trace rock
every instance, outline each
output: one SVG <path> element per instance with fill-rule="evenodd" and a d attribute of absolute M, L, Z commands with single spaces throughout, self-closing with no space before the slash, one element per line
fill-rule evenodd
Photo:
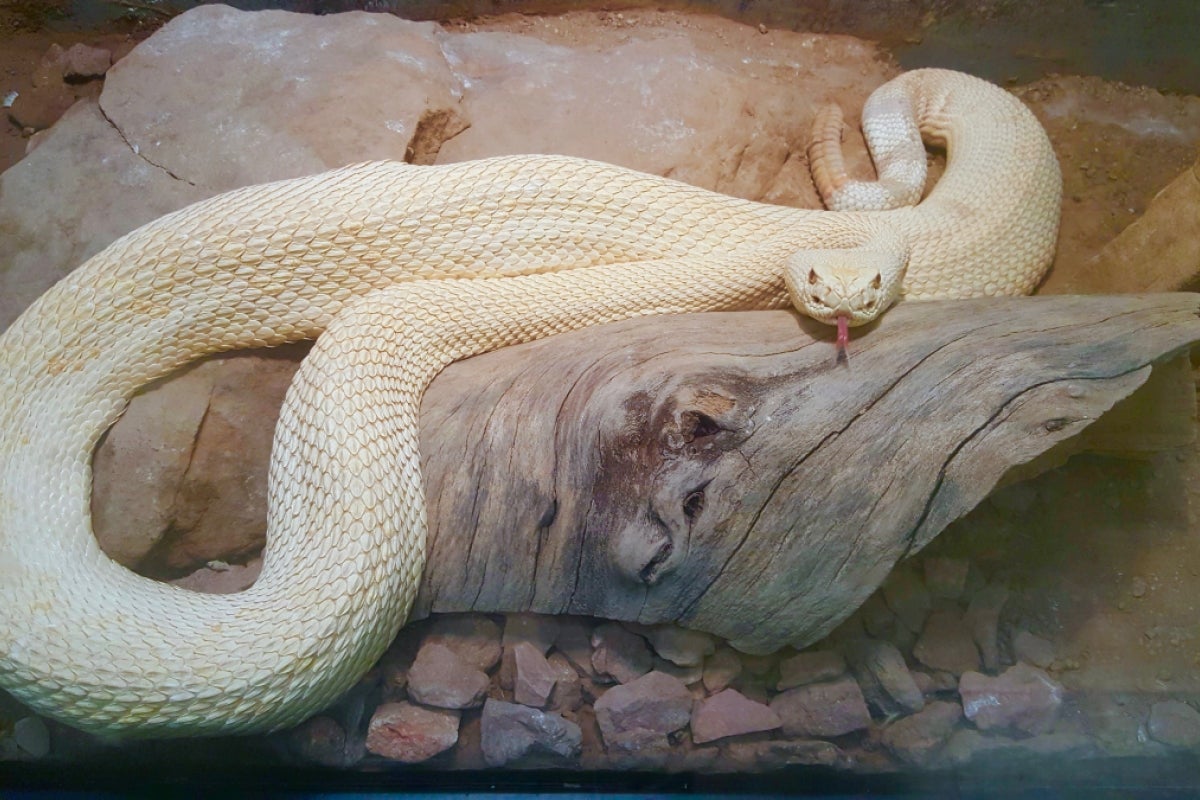
<path fill-rule="evenodd" d="M 779 679 L 776 684 L 776 688 L 781 691 L 802 685 L 823 681 L 831 680 L 845 674 L 847 667 L 844 658 L 835 651 L 824 650 L 820 651 L 803 652 L 779 662 Z"/>
<path fill-rule="evenodd" d="M 655 653 L 678 666 L 693 667 L 702 665 L 706 656 L 710 655 L 716 650 L 712 635 L 672 625 L 658 625 L 656 626 L 638 626 L 632 630 L 636 633 L 640 633 L 648 640 Z"/>
<path fill-rule="evenodd" d="M 1147 731 L 1154 740 L 1175 747 L 1192 748 L 1200 745 L 1200 712 L 1184 702 L 1172 700 L 1155 703 L 1151 708 L 1147 725 Z"/>
<path fill-rule="evenodd" d="M 642 733 L 664 736 L 686 726 L 690 719 L 693 700 L 686 686 L 677 679 L 656 670 L 623 685 L 612 687 L 594 703 L 594 710 L 604 741 L 610 748 L 619 743 L 630 744 L 633 739 L 658 741 L 652 737 L 645 737 Z"/>
<path fill-rule="evenodd" d="M 465 661 L 453 650 L 427 638 L 408 673 L 408 694 L 415 701 L 440 708 L 457 709 L 476 707 L 483 703 L 489 686 L 489 680 L 486 674 Z"/>
<path fill-rule="evenodd" d="M 997 677 L 991 677 L 975 672 L 967 672 L 960 680 L 959 690 L 965 716 L 981 730 L 1010 729 L 1029 734 L 1047 733 L 1057 720 L 1064 693 L 1062 685 L 1053 680 L 1044 671 L 1030 665 L 1021 663 L 1010 668 Z"/>
<path fill-rule="evenodd" d="M 863 629 L 871 637 L 883 639 L 890 638 L 896 627 L 898 620 L 897 616 L 888 605 L 881 592 L 877 591 L 871 595 L 865 603 L 857 610 L 856 615 L 860 617 Z"/>
<path fill-rule="evenodd" d="M 1009 590 L 1001 584 L 991 584 L 976 592 L 971 599 L 964 619 L 978 648 L 984 669 L 995 672 L 999 667 L 998 629 L 1000 616 L 1009 596 Z"/>
<path fill-rule="evenodd" d="M 339 767 L 347 766 L 346 751 L 346 732 L 337 721 L 327 716 L 317 716 L 309 719 L 289 732 L 289 740 L 292 747 L 299 757 L 306 761 L 326 766 Z"/>
<path fill-rule="evenodd" d="M 601 625 L 593 632 L 591 641 L 593 648 L 591 663 L 596 672 L 602 677 L 607 676 L 619 683 L 627 683 L 649 672 L 653 664 L 653 656 L 645 640 L 640 636 L 629 631 L 617 623 L 610 622 Z"/>
<path fill-rule="evenodd" d="M 561 653 L 550 653 L 547 660 L 555 676 L 555 684 L 550 696 L 549 705 L 552 710 L 559 712 L 572 712 L 579 708 L 582 703 L 582 686 L 580 677 L 567 657 Z"/>
<path fill-rule="evenodd" d="M 930 614 L 913 650 L 913 656 L 927 667 L 960 675 L 966 672 L 980 670 L 980 656 L 971 630 L 966 624 L 962 615 L 956 610 L 941 610 Z"/>
<path fill-rule="evenodd" d="M 931 596 L 935 598 L 952 599 L 958 599 L 962 594 L 965 587 L 970 565 L 966 559 L 945 557 L 928 557 L 923 560 L 924 572 L 924 583 Z"/>
<path fill-rule="evenodd" d="M 962 707 L 956 702 L 937 701 L 929 704 L 916 714 L 897 720 L 883 731 L 882 742 L 900 760 L 916 766 L 927 766 L 937 752 L 948 739 L 962 718 Z"/>
<path fill-rule="evenodd" d="M 745 672 L 756 677 L 761 677 L 767 675 L 772 669 L 776 667 L 780 657 L 778 653 L 764 655 L 760 655 L 745 653 L 739 653 L 739 658 Z"/>
<path fill-rule="evenodd" d="M 62 60 L 62 78 L 69 82 L 80 82 L 97 78 L 103 77 L 112 64 L 112 53 L 107 49 L 89 46 L 82 43 L 75 43 L 64 53 Z"/>
<path fill-rule="evenodd" d="M 532 644 L 543 656 L 550 650 L 559 634 L 560 627 L 557 618 L 548 615 L 527 613 L 506 614 L 502 642 L 502 647 L 512 647 L 519 643 L 524 642 Z"/>
<path fill-rule="evenodd" d="M 518 643 L 512 648 L 515 666 L 514 699 L 516 703 L 542 708 L 548 704 L 559 673 L 547 660 L 537 646 L 525 641 Z"/>
<path fill-rule="evenodd" d="M 723 748 L 736 771 L 773 770 L 792 765 L 804 765 L 828 767 L 837 767 L 844 762 L 844 754 L 835 744 L 819 740 L 734 742 L 726 744 Z"/>
<path fill-rule="evenodd" d="M 592 648 L 591 641 L 594 625 L 589 619 L 580 617 L 558 617 L 559 628 L 554 645 L 581 673 L 593 678 L 597 677 L 595 669 L 592 664 Z"/>
<path fill-rule="evenodd" d="M 485 762 L 492 767 L 498 767 L 532 752 L 544 752 L 564 758 L 575 758 L 581 751 L 582 732 L 579 726 L 557 714 L 488 698 L 482 709 L 481 745 Z"/>
<path fill-rule="evenodd" d="M 366 745 L 369 751 L 386 758 L 407 763 L 419 763 L 451 748 L 457 743 L 460 712 L 456 710 L 426 708 L 402 701 L 383 705 L 377 708 L 369 724 Z"/>
<path fill-rule="evenodd" d="M 41 718 L 34 716 L 28 716 L 19 719 L 14 723 L 12 737 L 20 751 L 29 757 L 37 759 L 46 757 L 50 754 L 51 746 L 50 733 L 46 724 Z"/>
<path fill-rule="evenodd" d="M 693 709 L 691 719 L 692 740 L 699 744 L 739 735 L 774 730 L 782 725 L 778 715 L 767 706 L 748 699 L 733 689 L 727 689 L 709 698 L 696 703 Z"/>
<path fill-rule="evenodd" d="M 925 703 L 923 694 L 915 682 L 900 651 L 892 643 L 864 637 L 848 641 L 843 645 L 848 663 L 868 702 L 885 715 L 898 712 L 911 713 L 922 709 Z"/>
<path fill-rule="evenodd" d="M 780 718 L 782 731 L 785 736 L 795 738 L 833 737 L 867 728 L 871 720 L 863 694 L 858 684 L 853 678 L 847 677 L 833 681 L 808 685 L 791 689 L 775 697 L 769 706 Z"/>
<path fill-rule="evenodd" d="M 252 586 L 261 571 L 262 563 L 261 557 L 257 557 L 244 564 L 225 564 L 221 562 L 210 562 L 210 565 L 189 574 L 181 578 L 170 581 L 173 585 L 193 591 L 216 594 L 232 593 L 242 591 Z"/>
<path fill-rule="evenodd" d="M 920 632 L 931 607 L 931 598 L 923 582 L 911 565 L 901 564 L 895 568 L 881 588 L 882 594 L 888 606 L 907 629 L 913 633 Z"/>
<path fill-rule="evenodd" d="M 1074 761 L 1096 757 L 1101 751 L 1094 741 L 1085 735 L 1073 733 L 1050 733 L 1019 739 L 1012 739 L 965 728 L 953 733 L 936 759 L 936 766 L 958 767 L 974 762 L 982 762 L 991 767 L 1004 760 L 1020 763 L 1033 759 L 1055 758 Z"/>
<path fill-rule="evenodd" d="M 728 647 L 720 647 L 705 662 L 702 678 L 705 689 L 711 693 L 718 692 L 726 688 L 738 678 L 742 671 L 742 664 L 737 652 Z"/>
<path fill-rule="evenodd" d="M 1053 643 L 1024 630 L 1020 630 L 1013 636 L 1013 655 L 1017 661 L 1023 661 L 1043 669 L 1048 669 L 1055 659 L 1055 648 Z"/>
<path fill-rule="evenodd" d="M 655 656 L 652 665 L 652 670 L 659 671 L 676 678 L 686 685 L 699 684 L 703 677 L 703 665 L 681 666 L 665 659 Z"/>
<path fill-rule="evenodd" d="M 622 770 L 664 770 L 673 751 L 672 744 L 665 734 L 641 728 L 604 735 L 608 768 Z"/>
<path fill-rule="evenodd" d="M 1100 292 L 1141 292 L 1178 291 L 1195 285 L 1200 275 L 1200 159 L 1177 177 L 1154 197 L 1143 214 L 1101 249 L 1089 266 L 1085 291 Z M 1134 271 L 1127 267 L 1134 263 L 1145 266 Z"/>
<path fill-rule="evenodd" d="M 492 669 L 500 659 L 502 653 L 500 628 L 489 618 L 480 614 L 455 614 L 435 618 L 426 637 L 425 642 L 440 644 L 450 649 L 462 660 L 480 670 L 486 672 Z"/>
<path fill-rule="evenodd" d="M 75 104 L 78 98 L 70 88 L 62 84 L 34 88 L 21 92 L 7 111 L 13 123 L 19 127 L 34 132 L 50 128 Z"/>

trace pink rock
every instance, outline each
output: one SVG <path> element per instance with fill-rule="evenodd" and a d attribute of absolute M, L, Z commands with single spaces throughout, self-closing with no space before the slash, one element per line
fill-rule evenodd
<path fill-rule="evenodd" d="M 901 652 L 890 642 L 860 637 L 845 641 L 842 645 L 852 671 L 869 703 L 884 713 L 912 713 L 924 707 L 924 695 L 916 684 Z"/>
<path fill-rule="evenodd" d="M 705 689 L 711 692 L 718 692 L 728 687 L 742 673 L 742 663 L 737 653 L 729 647 L 722 647 L 706 660 L 702 677 Z"/>
<path fill-rule="evenodd" d="M 960 678 L 959 690 L 965 715 L 981 730 L 988 730 L 1009 728 L 1028 734 L 1041 734 L 1050 730 L 1057 719 L 1064 693 L 1062 685 L 1052 679 L 1043 670 L 1021 662 L 995 678 L 969 671 Z"/>
<path fill-rule="evenodd" d="M 958 675 L 980 669 L 980 655 L 970 628 L 957 610 L 942 610 L 932 613 L 927 619 L 925 625 L 913 649 L 913 656 L 926 666 Z"/>
<path fill-rule="evenodd" d="M 692 738 L 695 743 L 703 743 L 738 735 L 773 730 L 781 726 L 780 717 L 767 706 L 748 699 L 735 690 L 727 689 L 695 705 L 691 720 Z"/>
<path fill-rule="evenodd" d="M 782 691 L 802 685 L 830 680 L 845 674 L 847 667 L 844 659 L 838 652 L 826 651 L 803 652 L 782 661 L 779 666 L 780 675 L 776 688 Z"/>
<path fill-rule="evenodd" d="M 581 673 L 593 678 L 597 676 L 592 661 L 592 635 L 594 624 L 589 619 L 580 617 L 565 617 L 559 619 L 558 633 L 553 646 L 564 655 Z"/>
<path fill-rule="evenodd" d="M 387 758 L 407 763 L 416 763 L 424 761 L 454 746 L 458 739 L 459 712 L 455 710 L 431 709 L 404 702 L 384 704 L 375 711 L 369 725 L 366 744 L 368 751 Z"/>
<path fill-rule="evenodd" d="M 834 767 L 844 762 L 844 754 L 835 744 L 819 740 L 798 740 L 790 741 L 732 742 L 721 745 L 738 772 L 778 769 L 790 765 L 810 765 Z"/>
<path fill-rule="evenodd" d="M 546 660 L 555 674 L 555 682 L 549 704 L 551 709 L 560 712 L 573 712 L 582 705 L 582 681 L 575 668 L 563 653 L 554 652 Z"/>
<path fill-rule="evenodd" d="M 784 735 L 795 738 L 804 738 L 838 736 L 868 727 L 871 720 L 863 694 L 858 684 L 853 678 L 846 677 L 837 680 L 794 688 L 779 695 L 771 701 L 770 707 L 780 718 Z"/>
<path fill-rule="evenodd" d="M 528 642 L 521 642 L 512 647 L 515 666 L 514 697 L 515 703 L 541 708 L 548 704 L 559 673 L 550 664 L 536 646 Z"/>
<path fill-rule="evenodd" d="M 169 581 L 173 584 L 192 591 L 216 594 L 235 593 L 246 589 L 253 585 L 261 571 L 262 561 L 260 557 L 256 557 L 244 565 L 213 562 L 208 566 L 175 580 Z"/>
<path fill-rule="evenodd" d="M 467 663 L 448 647 L 437 643 L 429 643 L 427 638 L 408 673 L 408 693 L 413 700 L 428 705 L 452 709 L 476 707 L 483 703 L 489 684 L 488 675 Z"/>
<path fill-rule="evenodd" d="M 627 683 L 649 672 L 653 664 L 653 656 L 648 646 L 642 637 L 629 631 L 617 623 L 605 623 L 596 628 L 592 635 L 592 645 L 594 649 L 591 658 L 592 667 L 602 676 L 607 675 L 619 683 Z"/>
<path fill-rule="evenodd" d="M 703 632 L 691 630 L 675 625 L 657 625 L 653 626 L 639 626 L 633 631 L 645 636 L 656 654 L 678 666 L 685 667 L 700 666 L 706 657 L 715 651 L 715 644 L 712 636 Z"/>
<path fill-rule="evenodd" d="M 455 652 L 463 661 L 485 672 L 491 670 L 501 658 L 501 630 L 490 618 L 480 614 L 453 614 L 435 618 L 426 637 L 425 642 L 440 644 Z"/>
<path fill-rule="evenodd" d="M 594 709 L 605 743 L 611 745 L 614 740 L 631 731 L 643 731 L 664 735 L 683 728 L 689 722 L 693 700 L 686 686 L 679 680 L 656 670 L 623 685 L 612 687 L 594 703 Z"/>

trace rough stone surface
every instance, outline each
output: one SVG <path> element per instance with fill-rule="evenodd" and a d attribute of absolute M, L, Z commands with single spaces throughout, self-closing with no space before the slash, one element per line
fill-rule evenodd
<path fill-rule="evenodd" d="M 550 698 L 549 705 L 552 710 L 560 712 L 572 712 L 579 708 L 583 701 L 581 678 L 569 660 L 564 654 L 556 652 L 550 654 L 547 660 L 550 667 L 554 672 L 555 682 Z"/>
<path fill-rule="evenodd" d="M 705 661 L 702 678 L 705 689 L 711 693 L 716 693 L 726 688 L 738 678 L 742 671 L 742 663 L 736 651 L 728 647 L 721 647 Z"/>
<path fill-rule="evenodd" d="M 1087 290 L 1103 292 L 1146 292 L 1194 290 L 1200 282 L 1200 159 L 1158 193 L 1143 213 L 1093 257 Z M 1130 269 L 1129 264 L 1138 264 L 1138 269 Z"/>
<path fill-rule="evenodd" d="M 923 561 L 925 586 L 932 597 L 947 599 L 957 599 L 962 595 L 966 582 L 969 569 L 969 563 L 966 559 L 945 557 L 928 557 Z"/>
<path fill-rule="evenodd" d="M 597 675 L 606 676 L 619 683 L 627 683 L 649 672 L 653 665 L 653 656 L 644 638 L 634 633 L 617 623 L 605 623 L 596 628 L 592 635 L 592 647 L 591 663 Z"/>
<path fill-rule="evenodd" d="M 842 764 L 845 757 L 842 751 L 833 743 L 817 740 L 733 742 L 723 745 L 732 767 L 739 771 L 771 770 L 793 765 L 803 765 L 827 767 L 836 767 Z"/>
<path fill-rule="evenodd" d="M 496 768 L 536 750 L 568 759 L 577 757 L 581 749 L 582 733 L 579 726 L 558 714 L 489 698 L 484 705 L 482 714 L 481 747 L 486 764 Z"/>
<path fill-rule="evenodd" d="M 1000 615 L 1009 597 L 1009 589 L 1001 584 L 991 584 L 976 592 L 971 599 L 964 619 L 978 648 L 984 669 L 994 672 L 999 668 L 999 656 L 998 633 Z"/>
<path fill-rule="evenodd" d="M 781 721 L 778 715 L 766 705 L 748 699 L 734 689 L 727 689 L 709 698 L 698 702 L 693 709 L 691 719 L 692 740 L 698 744 L 740 735 L 773 730 L 781 726 Z"/>
<path fill-rule="evenodd" d="M 885 729 L 882 735 L 883 744 L 902 761 L 917 766 L 926 766 L 948 739 L 962 718 L 962 707 L 956 702 L 939 701 L 928 704 L 925 708 L 913 715 L 899 719 Z"/>
<path fill-rule="evenodd" d="M 346 732 L 337 721 L 327 716 L 317 716 L 311 718 L 290 732 L 289 741 L 296 752 L 303 760 L 325 766 L 341 767 L 346 765 Z"/>
<path fill-rule="evenodd" d="M 775 687 L 780 691 L 803 685 L 833 679 L 845 674 L 847 668 L 845 660 L 839 652 L 828 650 L 803 652 L 779 662 L 779 679 Z"/>
<path fill-rule="evenodd" d="M 1147 724 L 1147 730 L 1150 736 L 1157 741 L 1172 746 L 1190 748 L 1200 745 L 1200 711 L 1184 702 L 1172 700 L 1155 703 L 1151 708 Z"/>
<path fill-rule="evenodd" d="M 958 610 L 939 610 L 930 615 L 913 649 L 913 655 L 923 664 L 933 669 L 945 671 L 957 675 L 970 671 L 977 671 L 980 667 L 980 655 L 971 630 Z"/>
<path fill-rule="evenodd" d="M 466 614 L 464 615 L 449 615 L 435 618 L 431 628 L 425 639 L 427 643 L 441 644 L 454 652 L 461 660 L 486 673 L 499 661 L 502 653 L 500 628 L 489 618 L 480 614 Z"/>
<path fill-rule="evenodd" d="M 913 633 L 917 633 L 922 629 L 925 619 L 931 608 L 931 597 L 920 576 L 910 564 L 903 564 L 896 567 L 880 589 L 888 606 L 907 629 Z"/>
<path fill-rule="evenodd" d="M 806 738 L 838 736 L 868 727 L 871 720 L 863 694 L 858 684 L 853 678 L 846 677 L 834 681 L 798 687 L 780 694 L 771 701 L 770 707 L 780 717 L 783 735 L 795 738 Z"/>
<path fill-rule="evenodd" d="M 848 663 L 868 702 L 885 714 L 900 712 L 911 713 L 925 707 L 924 695 L 916 684 L 901 653 L 892 643 L 864 637 L 848 641 L 843 645 Z"/>
<path fill-rule="evenodd" d="M 1075 733 L 1051 733 L 1016 739 L 964 728 L 953 733 L 936 758 L 936 766 L 956 767 L 971 764 L 984 764 L 994 767 L 1005 761 L 1022 763 L 1034 759 L 1045 759 L 1051 757 L 1061 759 L 1080 760 L 1096 757 L 1100 752 L 1095 742 L 1087 736 Z"/>
<path fill-rule="evenodd" d="M 544 655 L 550 650 L 559 634 L 560 624 L 555 617 L 541 614 L 520 613 L 506 615 L 501 644 L 505 647 L 512 647 L 521 642 L 529 643 Z"/>
<path fill-rule="evenodd" d="M 453 650 L 436 642 L 430 643 L 427 638 L 408 673 L 408 692 L 410 697 L 420 703 L 441 708 L 458 709 L 476 707 L 483 703 L 489 684 L 488 675 L 465 661 Z"/>
<path fill-rule="evenodd" d="M 1018 661 L 1023 661 L 1043 669 L 1049 668 L 1055 658 L 1055 648 L 1053 643 L 1046 639 L 1035 635 L 1025 630 L 1020 630 L 1014 635 L 1012 643 L 1014 657 Z"/>
<path fill-rule="evenodd" d="M 702 665 L 706 656 L 712 654 L 715 650 L 714 638 L 708 634 L 683 628 L 673 625 L 659 625 L 655 626 L 637 626 L 634 630 L 644 636 L 649 642 L 656 654 L 680 667 L 694 667 Z"/>
<path fill-rule="evenodd" d="M 687 726 L 690 718 L 693 701 L 691 694 L 683 683 L 674 677 L 655 671 L 622 685 L 610 689 L 594 703 L 596 718 L 606 744 L 611 745 L 617 740 L 630 738 L 622 735 L 642 731 L 663 736 Z"/>
<path fill-rule="evenodd" d="M 959 688 L 965 716 L 982 730 L 1009 729 L 1029 734 L 1039 734 L 1049 732 L 1057 720 L 1065 689 L 1040 669 L 1024 663 L 1013 666 L 995 678 L 975 672 L 968 672 L 961 677 Z"/>
<path fill-rule="evenodd" d="M 579 617 L 560 617 L 559 622 L 559 629 L 553 646 L 564 655 L 576 669 L 592 678 L 597 677 L 592 661 L 592 648 L 591 641 L 594 625 L 590 620 Z"/>
<path fill-rule="evenodd" d="M 407 763 L 419 763 L 447 750 L 457 742 L 460 712 L 456 710 L 432 709 L 405 702 L 383 704 L 375 712 L 369 724 L 366 746 L 369 751 L 387 758 Z"/>
<path fill-rule="evenodd" d="M 516 703 L 542 708 L 548 704 L 559 673 L 547 660 L 538 647 L 526 641 L 522 641 L 513 646 L 513 651 L 515 666 L 514 699 Z"/>
<path fill-rule="evenodd" d="M 63 56 L 63 63 L 62 76 L 66 81 L 83 81 L 103 77 L 112 64 L 112 52 L 104 48 L 92 47 L 82 43 L 76 43 L 66 50 Z"/>

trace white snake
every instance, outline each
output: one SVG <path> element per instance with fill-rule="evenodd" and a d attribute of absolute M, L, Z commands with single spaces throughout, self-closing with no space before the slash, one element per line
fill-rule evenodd
<path fill-rule="evenodd" d="M 840 162 L 840 116 L 822 115 L 813 149 L 814 175 L 832 208 L 910 205 L 920 196 L 926 162 L 916 134 L 948 146 L 948 169 L 924 202 L 884 211 L 812 211 L 749 202 L 613 166 L 554 156 L 507 157 L 431 168 L 382 161 L 230 192 L 184 208 L 123 236 L 54 286 L 0 337 L 0 685 L 40 712 L 90 731 L 144 735 L 211 734 L 273 729 L 296 723 L 336 699 L 377 659 L 403 623 L 423 571 L 426 521 L 418 456 L 417 413 L 424 386 L 451 360 L 562 331 L 645 314 L 796 306 L 820 319 L 871 320 L 902 292 L 915 299 L 1028 293 L 1037 285 L 1052 255 L 1059 217 L 1060 177 L 1046 134 L 1025 107 L 999 88 L 959 73 L 926 69 L 899 77 L 871 95 L 863 125 L 883 179 L 879 185 L 847 183 Z M 137 388 L 205 354 L 318 337 L 288 393 L 274 440 L 264 569 L 252 589 L 233 595 L 203 595 L 140 577 L 107 559 L 92 536 L 89 511 L 92 449 Z M 505 280 L 418 280 L 500 276 Z"/>

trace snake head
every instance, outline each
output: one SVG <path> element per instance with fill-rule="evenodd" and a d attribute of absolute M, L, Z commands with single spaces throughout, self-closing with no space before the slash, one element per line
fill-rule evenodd
<path fill-rule="evenodd" d="M 871 322 L 898 299 L 902 280 L 908 260 L 900 253 L 859 249 L 800 250 L 788 257 L 783 276 L 794 305 L 801 312 L 821 322 L 835 325 L 842 318 L 852 327 Z"/>

